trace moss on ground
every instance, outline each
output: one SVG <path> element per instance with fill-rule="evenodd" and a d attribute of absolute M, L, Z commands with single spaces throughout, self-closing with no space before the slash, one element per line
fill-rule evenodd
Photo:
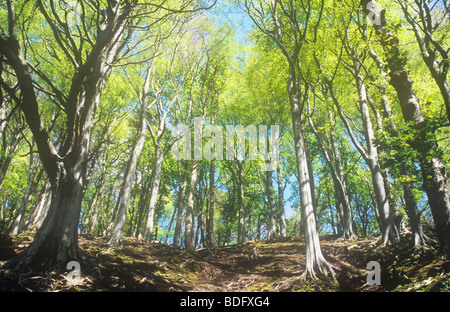
<path fill-rule="evenodd" d="M 432 246 L 415 253 L 409 246 L 409 241 L 406 236 L 400 245 L 384 247 L 377 245 L 377 238 L 368 238 L 351 241 L 347 241 L 325 236 L 322 241 L 322 250 L 325 257 L 334 266 L 336 275 L 332 278 L 320 276 L 314 281 L 302 279 L 305 261 L 305 242 L 299 238 L 283 238 L 267 241 L 254 241 L 243 244 L 209 249 L 201 249 L 193 253 L 168 245 L 157 243 L 147 243 L 127 237 L 122 246 L 109 246 L 105 238 L 80 237 L 80 246 L 94 263 L 94 267 L 87 270 L 82 269 L 82 281 L 76 285 L 71 285 L 66 278 L 68 272 L 42 272 L 23 274 L 0 272 L 0 290 L 7 291 L 19 290 L 26 291 L 200 291 L 226 292 L 241 291 L 259 292 L 266 291 L 293 292 L 384 291 L 407 292 L 450 291 L 450 263 Z M 369 272 L 365 267 L 369 261 L 379 261 L 382 269 L 381 286 L 366 284 L 366 277 Z M 20 253 L 32 240 L 33 233 L 24 233 L 13 238 L 16 253 Z"/>

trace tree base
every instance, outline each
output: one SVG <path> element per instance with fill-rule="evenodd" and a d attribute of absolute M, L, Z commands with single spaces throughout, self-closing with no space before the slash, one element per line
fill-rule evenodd
<path fill-rule="evenodd" d="M 334 270 L 335 269 L 337 269 L 331 264 L 329 262 L 322 258 L 323 259 L 316 259 L 315 264 L 313 265 L 307 265 L 304 272 L 303 272 L 301 276 L 301 280 L 312 280 L 314 281 L 319 279 L 318 274 L 325 277 L 329 278 L 330 277 L 334 280 L 336 280 L 336 274 Z"/>
<path fill-rule="evenodd" d="M 422 232 L 418 233 L 414 233 L 412 234 L 413 246 L 414 250 L 421 250 L 433 244 L 437 244 L 438 242 L 435 240 L 429 237 Z"/>
<path fill-rule="evenodd" d="M 94 262 L 90 260 L 84 251 L 79 248 L 77 244 L 66 248 L 57 247 L 59 244 L 53 244 L 50 246 L 35 240 L 28 248 L 4 264 L 0 269 L 13 272 L 24 273 L 47 271 L 65 272 L 67 269 L 67 264 L 72 261 L 76 261 L 80 264 L 81 270 L 89 270 L 94 266 Z"/>
<path fill-rule="evenodd" d="M 117 246 L 122 246 L 123 244 L 123 236 L 121 235 L 115 235 L 113 234 L 108 241 L 108 245 Z"/>
<path fill-rule="evenodd" d="M 340 238 L 340 239 L 348 241 L 354 241 L 358 239 L 358 236 L 355 234 L 343 234 Z"/>

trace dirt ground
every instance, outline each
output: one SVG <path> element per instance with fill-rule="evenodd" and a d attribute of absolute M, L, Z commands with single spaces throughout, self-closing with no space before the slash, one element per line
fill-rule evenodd
<path fill-rule="evenodd" d="M 450 288 L 450 262 L 432 246 L 414 252 L 410 247 L 410 237 L 404 237 L 398 246 L 379 247 L 377 238 L 369 238 L 352 241 L 344 241 L 331 236 L 322 238 L 322 250 L 325 257 L 334 267 L 335 276 L 320 276 L 314 281 L 301 279 L 305 264 L 305 246 L 302 238 L 280 238 L 270 241 L 254 241 L 239 245 L 234 245 L 209 249 L 200 249 L 193 253 L 189 253 L 179 248 L 157 242 L 147 243 L 131 238 L 126 238 L 122 246 L 114 247 L 107 245 L 107 238 L 81 236 L 79 242 L 81 247 L 95 264 L 89 268 L 81 268 L 81 280 L 73 285 L 68 280 L 69 272 L 31 272 L 27 274 L 0 271 L 0 291 L 45 292 L 67 291 L 112 292 L 117 291 L 150 292 L 287 292 L 299 291 L 306 292 L 382 292 L 389 291 L 410 292 L 427 291 L 448 292 Z M 0 242 L 9 253 L 0 258 L 0 265 L 6 262 L 7 258 L 19 253 L 32 241 L 32 235 L 27 233 L 11 237 L 9 249 L 5 240 Z M 367 285 L 367 275 L 372 271 L 365 269 L 370 261 L 379 261 L 381 271 L 381 285 Z"/>

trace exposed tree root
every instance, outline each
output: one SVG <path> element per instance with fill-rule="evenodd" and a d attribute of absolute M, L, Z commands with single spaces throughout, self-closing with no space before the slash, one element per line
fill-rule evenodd
<path fill-rule="evenodd" d="M 312 280 L 315 281 L 319 279 L 318 275 L 325 277 L 330 277 L 334 280 L 336 280 L 336 275 L 335 271 L 336 267 L 335 267 L 327 261 L 325 259 L 321 259 L 317 261 L 317 263 L 313 266 L 307 265 L 304 272 L 302 273 L 301 278 L 302 281 Z"/>

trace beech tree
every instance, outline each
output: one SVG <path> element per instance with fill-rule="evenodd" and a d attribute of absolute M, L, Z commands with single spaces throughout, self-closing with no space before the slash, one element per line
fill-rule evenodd
<path fill-rule="evenodd" d="M 33 242 L 26 250 L 6 264 L 6 268 L 20 269 L 44 265 L 51 266 L 60 266 L 74 260 L 85 263 L 87 259 L 78 247 L 78 226 L 90 144 L 94 116 L 104 89 L 114 65 L 127 51 L 129 40 L 133 34 L 134 27 L 143 17 L 154 16 L 158 20 L 176 11 L 180 12 L 188 8 L 190 3 L 177 4 L 177 9 L 172 9 L 164 4 L 140 3 L 131 0 L 121 1 L 113 0 L 93 6 L 84 0 L 80 4 L 82 14 L 78 15 L 80 24 L 76 25 L 69 18 L 69 7 L 62 8 L 54 1 L 12 1 L 7 1 L 7 32 L 2 32 L 0 40 L 0 52 L 3 57 L 2 63 L 10 67 L 16 77 L 21 98 L 19 106 L 32 133 L 38 149 L 41 161 L 51 184 L 52 196 L 48 213 Z M 57 84 L 49 77 L 49 73 L 42 68 L 26 53 L 31 37 L 40 38 L 39 30 L 22 27 L 31 10 L 36 10 L 43 26 L 51 30 L 55 45 L 45 54 L 61 69 L 65 67 L 67 74 L 73 76 Z M 42 120 L 39 89 L 34 82 L 34 75 L 38 76 L 48 90 L 48 98 L 65 113 L 65 130 L 60 142 L 54 142 Z M 154 13 L 159 11 L 163 12 L 159 17 Z M 149 26 L 153 21 L 149 21 L 144 28 Z"/>
<path fill-rule="evenodd" d="M 109 243 L 112 244 L 119 244 L 121 243 L 126 214 L 130 199 L 132 183 L 134 179 L 138 160 L 143 148 L 147 132 L 147 110 L 152 104 L 149 105 L 149 86 L 150 76 L 152 72 L 152 67 L 149 67 L 146 72 L 145 81 L 141 92 L 138 93 L 140 107 L 139 132 L 138 137 L 132 149 L 131 156 L 127 165 L 126 171 L 119 198 L 120 204 L 118 213 Z"/>
<path fill-rule="evenodd" d="M 188 35 L 194 26 L 188 24 L 186 28 L 182 26 L 178 34 L 175 38 L 168 63 L 160 69 L 161 71 L 160 76 L 152 80 L 151 85 L 155 90 L 156 98 L 155 109 L 150 112 L 151 118 L 148 124 L 149 131 L 155 148 L 155 161 L 148 205 L 148 212 L 146 225 L 144 235 L 144 240 L 151 241 L 153 236 L 154 216 L 160 184 L 162 167 L 164 158 L 171 149 L 172 145 L 178 140 L 178 137 L 167 140 L 165 137 L 168 122 L 172 119 L 176 120 L 184 125 L 187 121 L 182 119 L 182 113 L 178 111 L 176 118 L 171 118 L 172 112 L 176 108 L 176 103 L 186 99 L 180 94 L 185 90 L 189 90 L 193 87 L 192 83 L 198 75 L 200 61 L 201 57 L 198 52 L 195 44 L 192 43 L 193 36 Z M 183 106 L 189 111 L 183 116 L 190 116 L 192 113 L 192 106 Z"/>
<path fill-rule="evenodd" d="M 413 242 L 415 249 L 420 248 L 427 244 L 430 240 L 424 233 L 422 228 L 417 201 L 414 195 L 414 187 L 410 177 L 412 174 L 412 170 L 409 165 L 403 165 L 397 170 L 402 177 L 406 177 L 407 180 L 401 182 L 404 196 L 405 207 L 409 220 L 411 226 L 411 230 L 414 238 Z M 381 78 L 380 84 L 377 86 L 381 92 L 381 108 L 385 121 L 383 125 L 383 130 L 387 132 L 391 138 L 398 138 L 400 134 L 396 121 L 394 119 L 393 112 L 386 93 L 386 74 L 383 63 L 376 52 L 370 47 L 368 50 L 370 56 L 376 64 L 380 72 Z M 387 146 L 383 144 L 379 144 L 379 148 L 382 149 L 386 153 L 391 153 L 385 149 Z M 382 141 L 380 137 L 377 140 Z"/>
<path fill-rule="evenodd" d="M 312 119 L 309 102 L 308 104 L 308 121 L 311 129 L 318 141 L 325 159 L 329 167 L 333 180 L 336 193 L 336 199 L 338 206 L 339 215 L 343 233 L 342 234 L 343 238 L 348 239 L 354 239 L 358 236 L 354 227 L 353 216 L 352 218 L 353 213 L 348 194 L 344 177 L 340 155 L 333 132 L 335 127 L 331 129 L 330 133 L 332 149 L 327 148 L 326 144 L 317 130 Z M 328 108 L 330 119 L 333 122 L 333 114 L 331 108 Z"/>
<path fill-rule="evenodd" d="M 185 220 L 185 245 L 187 250 L 194 251 L 194 199 L 197 188 L 198 173 L 203 151 L 202 142 L 204 127 L 208 112 L 210 107 L 214 107 L 222 84 L 217 84 L 216 79 L 221 73 L 220 63 L 217 58 L 221 55 L 215 53 L 216 46 L 210 46 L 204 37 L 203 47 L 208 51 L 206 56 L 202 63 L 202 67 L 198 71 L 199 86 L 197 92 L 193 92 L 191 100 L 200 102 L 197 108 L 200 117 L 194 118 L 194 149 L 194 158 L 192 162 L 189 190 L 187 197 Z"/>
<path fill-rule="evenodd" d="M 302 65 L 299 57 L 307 39 L 314 40 L 314 31 L 320 23 L 324 6 L 324 1 L 315 3 L 307 2 L 295 3 L 291 1 L 285 4 L 280 1 L 269 3 L 253 1 L 244 1 L 244 5 L 249 15 L 259 30 L 272 39 L 284 55 L 289 66 L 289 72 L 287 80 L 287 87 L 291 109 L 294 137 L 294 147 L 296 155 L 302 214 L 306 245 L 306 253 L 307 257 L 304 277 L 315 277 L 317 271 L 326 275 L 334 272 L 330 264 L 324 258 L 321 250 L 314 208 L 314 195 L 311 191 L 312 177 L 308 165 L 303 113 L 306 96 L 301 84 L 302 78 Z"/>
<path fill-rule="evenodd" d="M 450 186 L 447 171 L 445 165 L 438 156 L 437 152 L 438 148 L 433 129 L 430 129 L 430 121 L 423 115 L 420 101 L 415 92 L 409 72 L 406 66 L 406 60 L 402 55 L 400 50 L 398 38 L 394 35 L 389 25 L 386 20 L 386 10 L 375 10 L 370 8 L 367 1 L 362 1 L 364 13 L 379 16 L 379 23 L 372 21 L 375 31 L 379 37 L 379 41 L 383 48 L 385 53 L 385 61 L 389 69 L 390 83 L 397 93 L 404 120 L 408 122 L 415 134 L 409 143 L 418 153 L 418 158 L 422 173 L 423 186 L 427 194 L 430 206 L 436 226 L 439 240 L 442 248 L 448 252 L 450 241 Z"/>
<path fill-rule="evenodd" d="M 86 28 L 86 24 L 78 28 L 80 39 L 79 45 L 77 45 L 63 10 L 57 10 L 53 1 L 46 3 L 38 0 L 35 5 L 54 34 L 58 46 L 73 67 L 75 73 L 69 90 L 61 90 L 39 69 L 29 65 L 25 58 L 24 51 L 17 35 L 17 19 L 22 17 L 16 15 L 15 3 L 8 1 L 8 33 L 1 36 L 1 53 L 16 74 L 22 98 L 20 107 L 32 132 L 38 148 L 41 160 L 52 185 L 52 194 L 51 205 L 45 221 L 28 249 L 6 264 L 7 268 L 63 264 L 71 260 L 85 262 L 86 258 L 78 249 L 77 231 L 90 139 L 93 117 L 108 76 L 122 46 L 122 37 L 129 35 L 125 27 L 134 4 L 129 2 L 122 5 L 117 1 L 111 1 L 103 9 L 90 12 L 91 16 L 86 16 L 96 27 L 97 40 L 93 42 L 91 36 L 92 32 Z M 50 138 L 40 117 L 38 98 L 31 73 L 34 68 L 55 94 L 55 99 L 65 112 L 67 125 L 64 141 L 59 151 Z M 87 54 L 83 44 L 91 46 Z M 22 3 L 23 7 L 31 3 Z"/>

